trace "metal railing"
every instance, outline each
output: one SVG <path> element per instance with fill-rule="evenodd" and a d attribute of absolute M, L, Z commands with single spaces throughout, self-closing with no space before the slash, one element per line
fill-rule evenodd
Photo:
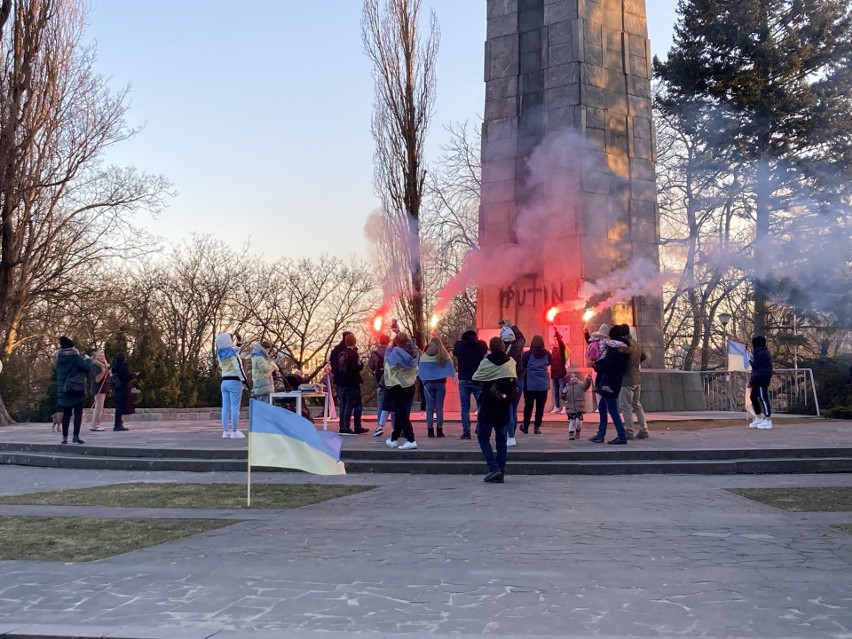
<path fill-rule="evenodd" d="M 812 370 L 807 368 L 796 369 L 775 369 L 769 389 L 770 399 L 773 413 L 799 413 L 820 415 L 818 400 Z M 748 371 L 700 371 L 707 410 L 742 412 L 746 412 L 746 402 L 750 402 L 747 386 L 749 375 Z"/>

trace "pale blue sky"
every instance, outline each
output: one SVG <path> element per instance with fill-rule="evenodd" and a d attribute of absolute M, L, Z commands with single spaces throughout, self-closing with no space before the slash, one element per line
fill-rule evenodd
<path fill-rule="evenodd" d="M 327 250 L 342 255 L 367 252 L 362 228 L 368 215 L 379 205 L 373 191 L 373 141 L 369 131 L 373 94 L 370 63 L 361 50 L 360 0 L 244 0 L 238 3 L 215 0 L 93 0 L 86 39 L 98 42 L 97 68 L 118 86 L 131 85 L 129 123 L 145 127 L 135 138 L 110 152 L 110 161 L 167 175 L 179 193 L 156 221 L 145 215 L 140 221 L 158 235 L 175 242 L 192 232 L 211 233 L 237 247 L 249 239 L 254 250 L 272 260 L 282 256 L 314 257 Z M 427 160 L 434 160 L 446 139 L 443 124 L 476 119 L 483 112 L 483 50 L 486 4 L 484 0 L 424 0 L 424 9 L 435 9 L 441 29 L 437 103 L 427 150 Z M 647 0 L 652 48 L 663 57 L 670 46 L 677 0 Z"/>

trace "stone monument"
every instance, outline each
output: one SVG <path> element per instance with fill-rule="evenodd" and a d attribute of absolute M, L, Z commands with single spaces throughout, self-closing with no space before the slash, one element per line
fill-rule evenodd
<path fill-rule="evenodd" d="M 486 95 L 482 142 L 482 185 L 480 219 L 480 247 L 494 255 L 509 254 L 521 241 L 539 247 L 535 233 L 542 233 L 537 258 L 513 266 L 503 284 L 479 286 L 476 324 L 487 333 L 501 317 L 512 318 L 529 338 L 534 334 L 548 335 L 550 323 L 561 325 L 572 354 L 572 367 L 585 367 L 582 327 L 597 328 L 602 322 L 633 325 L 648 354 L 651 366 L 662 367 L 662 308 L 660 294 L 629 298 L 601 309 L 587 322 L 577 304 L 582 283 L 599 281 L 641 257 L 659 268 L 659 230 L 655 180 L 655 138 L 651 101 L 651 57 L 644 0 L 487 0 L 487 35 L 484 64 Z M 563 144 L 555 135 L 570 130 L 581 144 L 569 152 L 569 164 L 576 155 L 576 170 L 566 171 L 565 181 L 574 190 L 557 194 L 566 204 L 565 221 L 559 205 L 548 215 L 558 223 L 546 228 L 525 228 L 524 209 L 534 207 L 541 185 L 531 181 L 530 157 L 545 144 Z M 559 307 L 553 322 L 545 318 L 548 308 Z M 539 227 L 541 220 L 533 217 L 525 226 Z M 585 306 L 598 304 L 602 300 L 579 300 Z"/>

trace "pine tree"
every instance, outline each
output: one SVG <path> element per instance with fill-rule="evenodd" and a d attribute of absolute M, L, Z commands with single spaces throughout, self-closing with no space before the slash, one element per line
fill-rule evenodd
<path fill-rule="evenodd" d="M 848 300 L 836 300 L 837 282 L 825 288 L 825 251 L 836 253 L 836 265 L 848 269 L 849 213 L 852 176 L 852 104 L 849 93 L 852 82 L 852 13 L 846 0 L 680 0 L 675 42 L 664 63 L 655 58 L 655 73 L 665 88 L 658 105 L 667 114 L 676 118 L 690 135 L 700 140 L 715 160 L 746 169 L 750 179 L 749 209 L 754 222 L 755 331 L 765 333 L 768 294 L 785 299 L 785 280 L 795 281 L 798 291 L 809 290 L 809 304 L 824 290 L 823 305 L 836 305 L 836 313 L 848 308 Z M 807 249 L 817 246 L 820 260 Z"/>

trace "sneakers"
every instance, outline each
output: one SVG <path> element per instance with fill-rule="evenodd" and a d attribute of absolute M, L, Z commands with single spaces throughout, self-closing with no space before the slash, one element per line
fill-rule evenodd
<path fill-rule="evenodd" d="M 549 414 L 558 414 L 562 411 L 558 408 L 554 408 L 553 410 L 549 411 Z"/>
<path fill-rule="evenodd" d="M 230 431 L 226 430 L 223 430 L 222 437 L 223 438 L 230 438 Z"/>
<path fill-rule="evenodd" d="M 96 426 L 94 427 L 90 427 L 89 430 L 93 432 L 100 432 L 106 430 L 102 427 L 100 426 Z"/>
<path fill-rule="evenodd" d="M 603 437 L 597 436 L 592 437 L 588 440 L 593 443 L 596 443 L 601 444 L 605 441 Z"/>
<path fill-rule="evenodd" d="M 504 477 L 503 473 L 499 472 L 489 472 L 484 478 L 484 482 L 489 483 L 504 483 Z"/>
<path fill-rule="evenodd" d="M 517 445 L 517 443 L 516 438 L 512 437 L 508 437 L 510 438 L 507 438 L 507 447 L 512 447 Z"/>
<path fill-rule="evenodd" d="M 612 394 L 614 393 L 612 389 L 609 385 L 605 385 L 601 387 L 601 393 Z"/>
<path fill-rule="evenodd" d="M 355 435 L 355 433 L 349 428 L 340 428 L 338 432 L 338 434 L 342 436 L 345 435 Z"/>
<path fill-rule="evenodd" d="M 627 440 L 631 440 L 635 439 L 635 436 L 633 432 L 627 432 L 626 434 L 626 438 Z"/>
<path fill-rule="evenodd" d="M 383 428 L 378 426 L 372 436 L 375 437 L 381 437 L 383 434 Z"/>
<path fill-rule="evenodd" d="M 773 425 L 771 419 L 767 418 L 761 421 L 756 427 L 756 428 L 761 429 L 772 429 Z"/>
<path fill-rule="evenodd" d="M 758 415 L 748 424 L 749 428 L 757 428 L 759 424 L 763 422 L 764 418 L 760 415 Z"/>
<path fill-rule="evenodd" d="M 649 432 L 646 430 L 640 430 L 640 431 L 637 435 L 636 433 L 635 439 L 640 440 L 649 438 Z"/>
<path fill-rule="evenodd" d="M 388 447 L 393 449 L 394 448 L 398 448 L 399 446 L 398 442 L 394 441 L 389 438 L 385 442 Z"/>
<path fill-rule="evenodd" d="M 462 440 L 471 440 L 471 434 L 468 432 L 464 433 L 463 433 L 460 438 Z"/>
<path fill-rule="evenodd" d="M 369 430 L 362 427 L 355 427 L 354 432 L 354 434 L 358 435 L 363 434 L 369 432 Z"/>
<path fill-rule="evenodd" d="M 569 432 L 568 439 L 571 441 L 578 439 L 577 435 L 576 433 L 572 431 L 573 432 Z"/>
<path fill-rule="evenodd" d="M 113 431 L 126 431 L 130 430 L 126 427 L 122 425 L 113 428 Z"/>
<path fill-rule="evenodd" d="M 627 443 L 627 439 L 625 438 L 617 437 L 607 442 L 607 444 L 612 445 L 626 445 Z"/>
<path fill-rule="evenodd" d="M 398 445 L 399 450 L 412 450 L 417 449 L 417 443 L 413 441 L 409 441 L 399 446 Z"/>
<path fill-rule="evenodd" d="M 241 431 L 237 430 L 233 430 L 231 434 L 231 438 L 234 439 L 245 439 L 245 436 Z"/>

